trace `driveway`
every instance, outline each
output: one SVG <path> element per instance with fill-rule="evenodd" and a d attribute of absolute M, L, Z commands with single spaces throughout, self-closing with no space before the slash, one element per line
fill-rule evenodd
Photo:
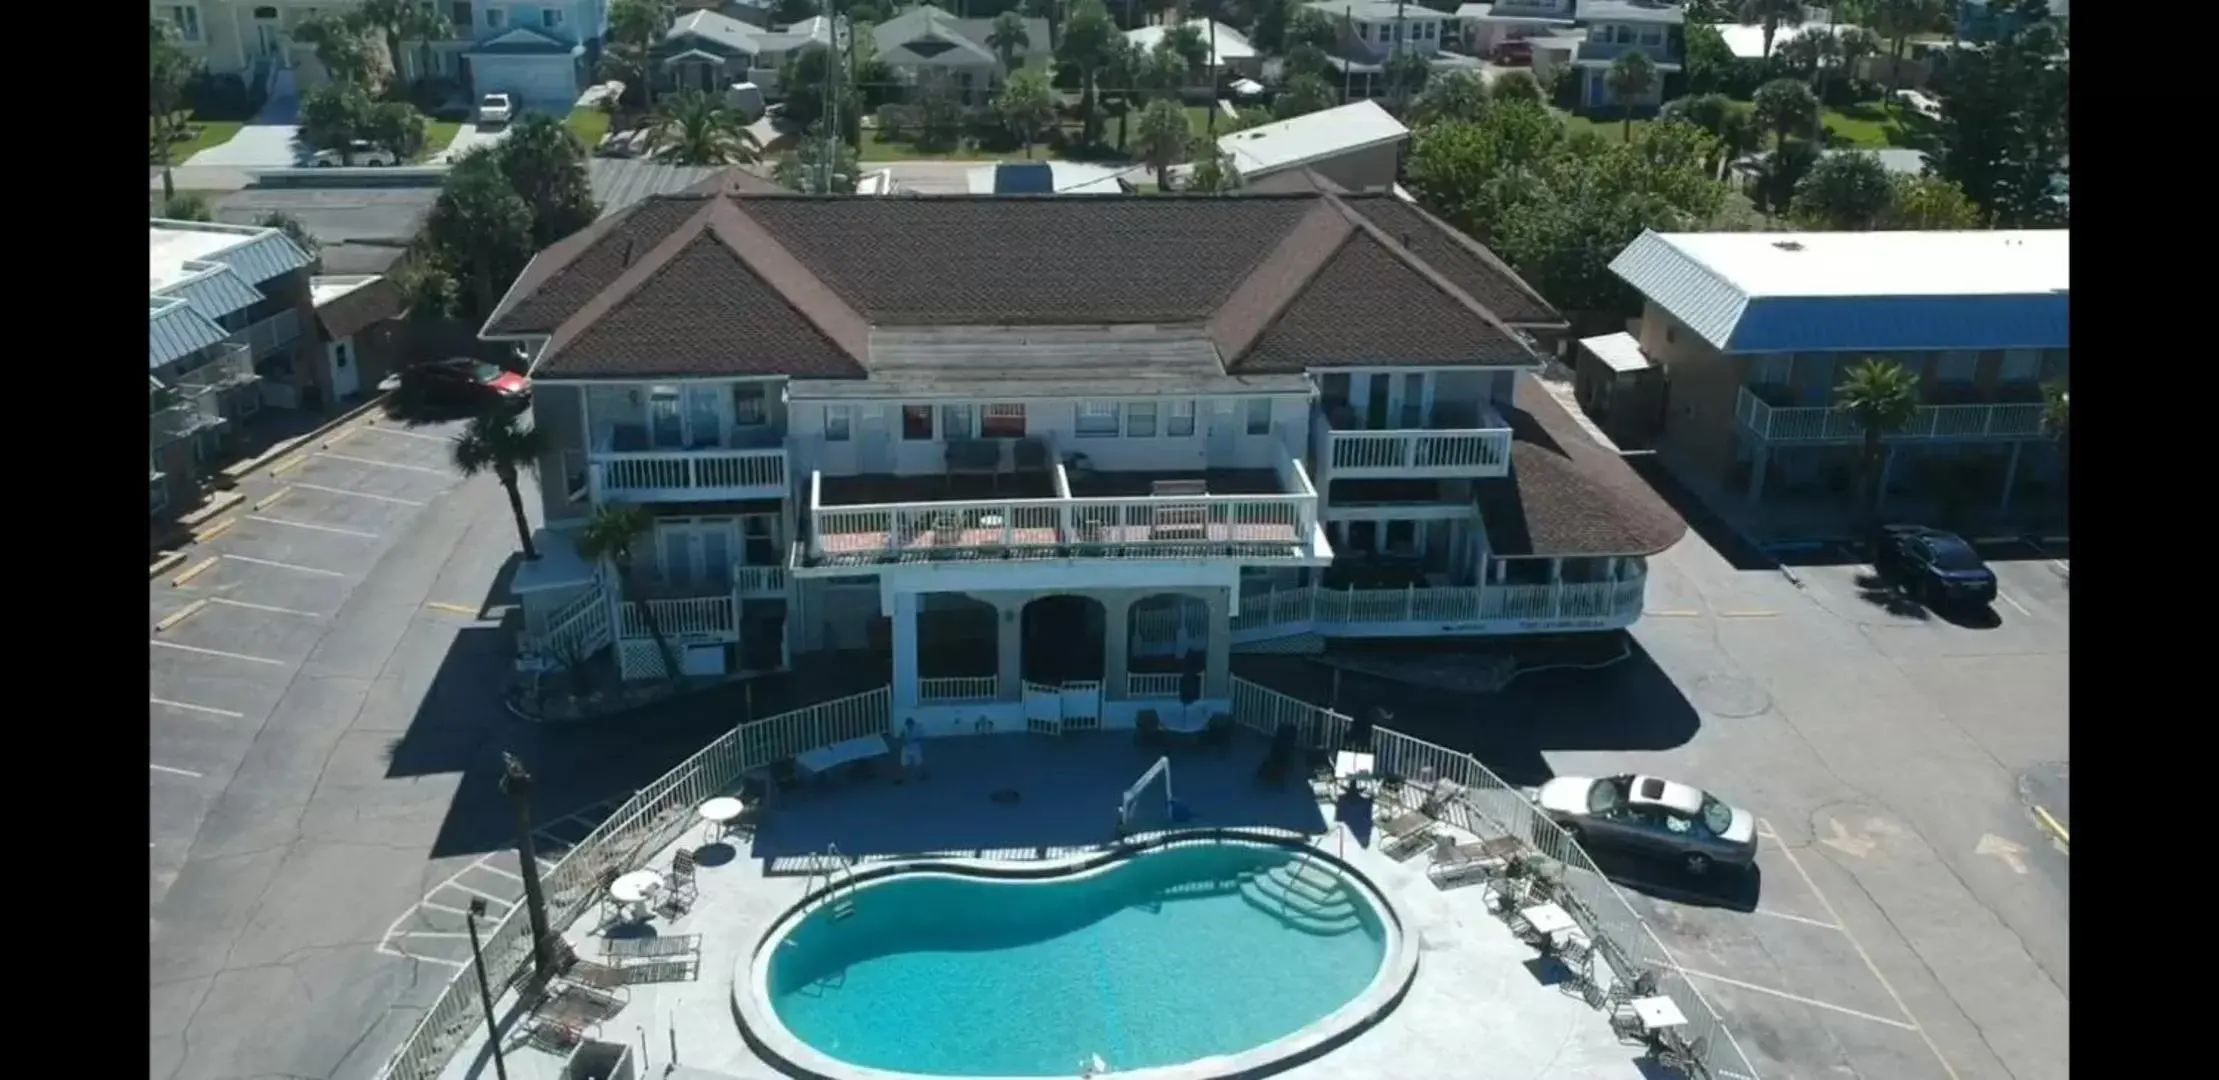
<path fill-rule="evenodd" d="M 217 167 L 235 169 L 260 169 L 293 167 L 300 160 L 293 144 L 299 129 L 296 124 L 268 124 L 256 123 L 245 126 L 229 141 L 196 153 L 183 164 L 193 167 Z"/>
<path fill-rule="evenodd" d="M 464 153 L 477 147 L 493 145 L 505 137 L 510 129 L 509 125 L 500 125 L 484 129 L 474 123 L 466 123 L 460 127 L 455 137 L 448 147 L 430 159 L 431 164 L 448 164 Z"/>

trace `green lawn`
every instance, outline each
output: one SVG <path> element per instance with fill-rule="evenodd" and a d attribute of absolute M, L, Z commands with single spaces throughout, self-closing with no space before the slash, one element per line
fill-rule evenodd
<path fill-rule="evenodd" d="M 567 116 L 566 125 L 572 134 L 579 139 L 589 152 L 598 146 L 609 130 L 611 117 L 609 113 L 597 107 L 573 109 Z"/>
<path fill-rule="evenodd" d="M 980 153 L 961 140 L 954 147 L 925 149 L 907 141 L 885 140 L 877 129 L 866 129 L 861 134 L 861 144 L 858 157 L 860 162 L 949 159 L 954 160 L 966 160 L 980 158 Z"/>
<path fill-rule="evenodd" d="M 243 125 L 241 121 L 207 121 L 191 120 L 192 139 L 171 143 L 170 160 L 172 165 L 181 164 L 197 152 L 228 142 L 237 134 Z M 150 116 L 150 164 L 159 164 L 158 148 L 153 144 L 152 127 L 154 122 Z"/>
<path fill-rule="evenodd" d="M 1894 111 L 1884 109 L 1876 102 L 1853 104 L 1844 108 L 1827 107 L 1822 112 L 1822 121 L 1832 135 L 1834 148 L 1873 150 L 1920 145 L 1931 124 L 1914 116 L 1905 124 Z M 1623 125 L 1617 118 L 1578 116 L 1559 112 L 1571 132 L 1591 131 L 1612 143 L 1620 142 Z M 1637 131 L 1650 121 L 1636 118 L 1631 126 Z"/>
<path fill-rule="evenodd" d="M 426 127 L 426 137 L 423 145 L 414 156 L 414 161 L 423 161 L 443 151 L 454 141 L 462 124 L 454 121 L 428 120 Z"/>

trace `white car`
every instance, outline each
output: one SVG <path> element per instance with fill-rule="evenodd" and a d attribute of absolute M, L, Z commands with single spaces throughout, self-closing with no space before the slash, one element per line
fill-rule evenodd
<path fill-rule="evenodd" d="M 312 155 L 311 160 L 314 167 L 331 167 L 348 165 L 350 161 L 353 167 L 385 167 L 399 164 L 399 157 L 389 149 L 361 140 L 354 140 L 344 158 L 338 149 L 334 148 L 321 150 Z"/>
<path fill-rule="evenodd" d="M 1702 873 L 1715 864 L 1739 868 L 1753 864 L 1756 850 L 1755 816 L 1747 810 L 1734 808 L 1699 789 L 1652 776 L 1625 774 L 1606 778 L 1558 777 L 1542 785 L 1533 796 L 1538 806 L 1583 845 L 1612 847 L 1681 859 L 1690 873 Z"/>
<path fill-rule="evenodd" d="M 503 93 L 489 93 L 482 97 L 476 111 L 477 124 L 507 124 L 514 116 L 514 107 L 510 95 Z"/>
<path fill-rule="evenodd" d="M 1940 103 L 1933 98 L 1917 90 L 1911 89 L 1897 90 L 1897 99 L 1905 107 L 1930 120 L 1938 122 L 1943 118 Z"/>

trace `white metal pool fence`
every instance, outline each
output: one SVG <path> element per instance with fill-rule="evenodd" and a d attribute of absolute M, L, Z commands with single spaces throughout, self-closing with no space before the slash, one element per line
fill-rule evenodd
<path fill-rule="evenodd" d="M 1617 981 L 1651 971 L 1688 1019 L 1685 1035 L 1706 1048 L 1704 1070 L 1724 1055 L 1730 1039 L 1708 1002 L 1693 990 L 1641 917 L 1563 830 L 1473 757 L 1379 727 L 1374 732 L 1375 772 L 1456 794 L 1440 807 L 1451 825 L 1476 833 L 1519 837 L 1561 868 L 1557 898 L 1580 921 Z M 695 807 L 730 790 L 748 773 L 814 749 L 891 729 L 891 689 L 880 689 L 741 724 L 630 798 L 543 875 L 550 927 L 566 928 L 594 902 L 605 870 L 631 868 L 696 824 Z M 433 1080 L 483 1019 L 474 971 L 459 969 L 379 1075 L 382 1080 Z M 1293 725 L 1306 748 L 1325 749 L 1341 745 L 1352 718 L 1235 677 L 1233 699 L 1235 722 L 1268 737 L 1282 725 Z M 498 995 L 532 970 L 528 913 L 521 904 L 509 911 L 482 941 L 488 979 Z"/>

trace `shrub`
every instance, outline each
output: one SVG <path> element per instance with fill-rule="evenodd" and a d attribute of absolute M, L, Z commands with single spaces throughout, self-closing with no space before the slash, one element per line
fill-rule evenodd
<path fill-rule="evenodd" d="M 263 95 L 237 74 L 217 74 L 203 70 L 186 87 L 184 98 L 187 107 L 201 120 L 249 120 L 263 103 Z"/>

